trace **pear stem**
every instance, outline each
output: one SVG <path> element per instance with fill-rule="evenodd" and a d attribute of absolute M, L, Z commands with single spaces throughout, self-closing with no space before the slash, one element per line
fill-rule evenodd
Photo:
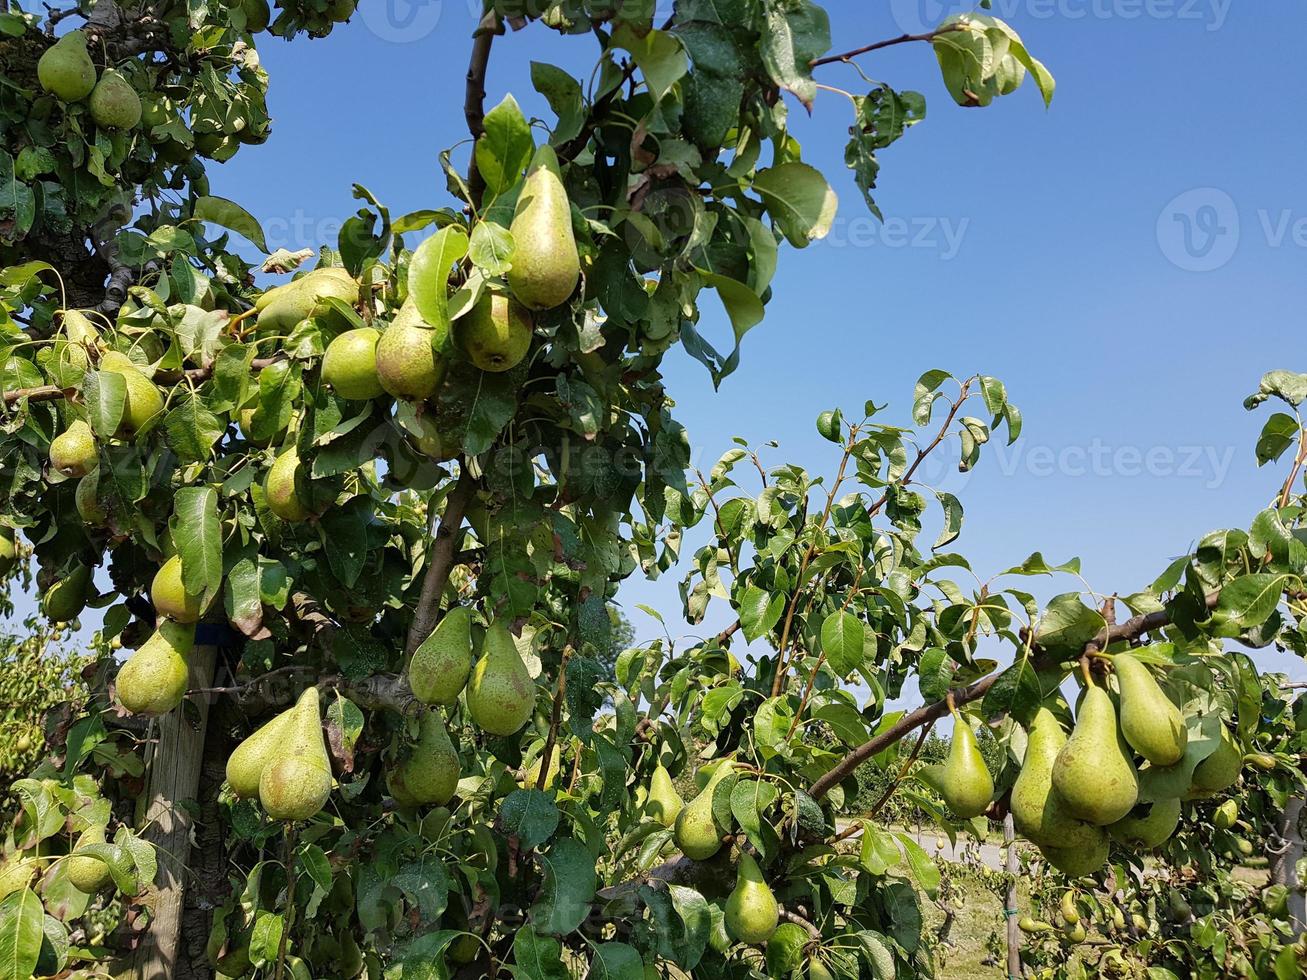
<path fill-rule="evenodd" d="M 1087 687 L 1091 688 L 1095 686 L 1093 681 L 1092 674 L 1090 667 L 1090 655 L 1086 653 L 1081 656 L 1079 665 Z"/>

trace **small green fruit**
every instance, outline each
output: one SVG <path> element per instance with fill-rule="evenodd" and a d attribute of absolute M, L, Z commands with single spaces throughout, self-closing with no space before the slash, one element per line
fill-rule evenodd
<path fill-rule="evenodd" d="M 259 728 L 240 743 L 229 758 L 226 765 L 226 778 L 234 793 L 241 799 L 257 798 L 262 772 L 283 746 L 286 730 L 294 712 L 292 708 L 278 714 Z"/>
<path fill-rule="evenodd" d="M 99 471 L 98 466 L 79 481 L 75 490 L 74 500 L 77 511 L 85 523 L 92 526 L 105 526 L 108 522 L 108 514 L 100 504 L 98 495 Z"/>
<path fill-rule="evenodd" d="M 1113 662 L 1120 691 L 1120 727 L 1125 740 L 1148 761 L 1157 766 L 1170 766 L 1182 759 L 1187 743 L 1187 731 L 1184 719 L 1179 709 L 1163 692 L 1145 665 L 1131 655 L 1122 653 L 1115 656 Z"/>
<path fill-rule="evenodd" d="M 79 856 L 77 853 L 89 845 L 106 845 L 105 827 L 93 825 L 82 832 L 78 839 L 70 856 L 65 859 L 65 873 L 70 884 L 85 894 L 95 894 L 112 881 L 112 872 L 108 862 L 98 856 Z"/>
<path fill-rule="evenodd" d="M 301 469 L 300 461 L 296 449 L 292 448 L 282 453 L 274 462 L 267 475 L 264 488 L 268 507 L 278 518 L 291 523 L 302 522 L 310 516 L 310 511 L 297 491 L 297 482 Z"/>
<path fill-rule="evenodd" d="M 803 951 L 809 940 L 808 932 L 801 926 L 792 922 L 781 922 L 767 943 L 766 957 L 767 975 L 776 978 L 787 977 L 803 964 Z"/>
<path fill-rule="evenodd" d="M 1217 829 L 1227 830 L 1233 827 L 1237 821 L 1239 812 L 1237 802 L 1231 799 L 1223 802 L 1216 808 L 1213 814 L 1213 824 Z"/>
<path fill-rule="evenodd" d="M 86 605 L 91 578 L 91 570 L 89 566 L 79 564 L 74 566 L 48 588 L 42 598 L 42 609 L 47 618 L 53 622 L 68 622 L 78 617 Z"/>
<path fill-rule="evenodd" d="M 674 827 L 677 819 L 684 806 L 684 802 L 677 792 L 667 769 L 659 763 L 651 778 L 648 799 L 644 808 L 648 814 L 668 828 Z"/>
<path fill-rule="evenodd" d="M 118 373 L 123 377 L 126 385 L 126 397 L 123 416 L 118 435 L 129 435 L 140 431 L 146 424 L 163 410 L 163 398 L 158 388 L 127 355 L 117 351 L 109 351 L 104 354 L 100 361 L 100 370 Z"/>
<path fill-rule="evenodd" d="M 260 776 L 259 793 L 260 802 L 270 818 L 285 821 L 307 820 L 319 812 L 330 795 L 332 777 L 321 726 L 319 698 L 316 687 L 308 687 L 297 701 L 283 734 L 283 744 L 264 768 Z"/>
<path fill-rule="evenodd" d="M 754 858 L 747 853 L 742 853 L 737 871 L 737 882 L 725 905 L 725 926 L 729 935 L 741 942 L 755 944 L 767 942 L 773 935 L 778 925 L 779 907 Z"/>
<path fill-rule="evenodd" d="M 1141 804 L 1125 817 L 1108 827 L 1111 836 L 1122 843 L 1145 849 L 1156 848 L 1170 838 L 1179 822 L 1181 807 L 1180 799 L 1169 799 L 1147 804 Z"/>
<path fill-rule="evenodd" d="M 17 891 L 26 887 L 39 868 L 38 862 L 30 858 L 12 857 L 0 864 L 0 900 Z"/>
<path fill-rule="evenodd" d="M 126 130 L 134 128 L 139 124 L 142 114 L 142 104 L 138 95 L 127 80 L 117 70 L 110 68 L 103 73 L 90 95 L 88 106 L 91 115 L 97 125 L 103 128 Z"/>
<path fill-rule="evenodd" d="M 1085 691 L 1073 732 L 1058 754 L 1052 773 L 1053 787 L 1070 815 L 1097 826 L 1107 826 L 1125 817 L 1136 804 L 1138 796 L 1138 777 L 1132 760 L 1124 749 L 1110 695 L 1101 686 L 1091 686 Z"/>
<path fill-rule="evenodd" d="M 1191 795 L 1209 795 L 1221 792 L 1233 785 L 1238 778 L 1242 764 L 1242 757 L 1227 728 L 1222 724 L 1220 734 L 1220 740 L 1216 749 L 1196 766 L 1191 783 Z"/>
<path fill-rule="evenodd" d="M 42 55 L 37 64 L 38 80 L 42 88 L 66 103 L 77 102 L 90 95 L 96 85 L 96 72 L 88 52 L 85 37 L 81 31 L 72 31 L 62 37 Z"/>
<path fill-rule="evenodd" d="M 433 704 L 452 705 L 467 684 L 472 667 L 473 646 L 471 628 L 471 613 L 466 607 L 456 606 L 447 611 L 431 634 L 415 651 L 409 665 L 408 674 L 410 689 L 419 700 L 429 705 Z"/>
<path fill-rule="evenodd" d="M 1099 840 L 1093 845 L 1085 847 L 1062 848 L 1039 846 L 1040 852 L 1050 864 L 1071 878 L 1079 878 L 1096 872 L 1106 863 L 1110 848 L 1108 834 L 1099 828 Z"/>
<path fill-rule="evenodd" d="M 969 723 L 954 711 L 954 731 L 949 752 L 939 777 L 940 793 L 955 815 L 961 819 L 970 819 L 984 813 L 992 799 L 994 790 L 993 783 Z"/>
<path fill-rule="evenodd" d="M 530 347 L 533 330 L 532 316 L 526 308 L 509 297 L 501 294 L 487 292 L 464 317 L 454 323 L 454 335 L 456 341 L 476 367 L 486 372 L 501 372 L 509 370 L 521 362 Z"/>
<path fill-rule="evenodd" d="M 679 812 L 674 825 L 674 840 L 684 855 L 694 860 L 706 860 L 718 852 L 722 845 L 722 831 L 714 817 L 712 803 L 714 791 L 719 783 L 734 770 L 734 764 L 724 759 L 713 771 L 706 784 L 698 795 Z"/>
<path fill-rule="evenodd" d="M 185 590 L 182 578 L 182 563 L 180 555 L 174 555 L 164 563 L 154 577 L 151 588 L 151 598 L 155 608 L 159 614 L 177 622 L 186 624 L 198 622 L 207 609 L 200 597 L 191 595 Z"/>
<path fill-rule="evenodd" d="M 379 397 L 384 391 L 377 373 L 377 346 L 381 332 L 369 327 L 361 327 L 344 332 L 333 339 L 327 347 L 322 364 L 322 378 L 341 398 L 363 401 Z"/>
<path fill-rule="evenodd" d="M 419 736 L 406 758 L 387 774 L 387 784 L 396 800 L 415 805 L 442 805 L 454 796 L 461 773 L 458 755 L 450 739 L 443 719 L 438 711 L 429 709 L 423 713 L 419 723 Z"/>
<path fill-rule="evenodd" d="M 17 551 L 14 528 L 6 524 L 0 524 L 0 579 L 7 578 L 17 561 Z"/>
<path fill-rule="evenodd" d="M 381 385 L 385 391 L 395 397 L 418 401 L 431 397 L 437 390 L 445 374 L 445 365 L 434 349 L 434 330 L 424 323 L 411 300 L 403 305 L 394 320 L 381 336 L 376 349 L 376 368 Z"/>
<path fill-rule="evenodd" d="M 178 706 L 184 698 L 189 680 L 188 657 L 194 645 L 195 626 L 164 621 L 155 632 L 122 666 L 116 680 L 117 697 L 130 713 L 151 716 L 162 715 Z"/>
<path fill-rule="evenodd" d="M 51 464 L 57 471 L 70 478 L 81 478 L 97 466 L 99 461 L 96 440 L 88 423 L 81 419 L 74 419 L 65 430 L 53 439 L 50 445 L 49 456 Z"/>
<path fill-rule="evenodd" d="M 517 300 L 530 309 L 541 310 L 558 306 L 567 300 L 575 289 L 580 273 L 579 257 L 572 226 L 570 202 L 563 184 L 555 151 L 547 144 L 538 149 L 529 167 L 525 183 L 519 195 L 510 228 L 514 242 L 508 281 Z"/>
<path fill-rule="evenodd" d="M 507 628 L 500 620 L 490 624 L 483 642 L 483 654 L 473 670 L 467 690 L 466 701 L 470 716 L 477 726 L 493 735 L 506 736 L 514 734 L 531 718 L 535 703 L 535 686 Z"/>

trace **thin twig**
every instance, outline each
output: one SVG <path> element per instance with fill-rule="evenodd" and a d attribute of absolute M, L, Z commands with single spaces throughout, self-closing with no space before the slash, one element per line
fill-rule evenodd
<path fill-rule="evenodd" d="M 294 848 L 297 832 L 296 825 L 290 822 L 286 827 L 284 862 L 287 874 L 287 909 L 279 943 L 274 980 L 282 980 L 287 953 L 289 936 L 294 919 L 295 904 L 296 866 Z"/>
<path fill-rule="evenodd" d="M 1307 462 L 1307 426 L 1300 427 L 1299 450 L 1295 462 L 1280 494 L 1279 505 L 1281 509 L 1288 507 L 1292 494 L 1293 487 L 1303 467 Z"/>
<path fill-rule="evenodd" d="M 566 666 L 572 652 L 572 644 L 566 644 L 561 655 L 549 730 L 541 760 L 540 770 L 537 779 L 536 790 L 543 791 L 546 787 L 548 776 L 558 732 L 566 689 Z"/>
<path fill-rule="evenodd" d="M 910 485 L 917 470 L 925 459 L 941 444 L 948 434 L 951 426 L 962 406 L 969 397 L 972 379 L 968 379 L 961 387 L 958 397 L 953 403 L 943 423 L 932 442 L 923 449 L 919 449 L 916 457 L 901 479 L 895 482 L 895 486 L 904 487 Z M 874 517 L 887 502 L 889 494 L 888 488 L 868 510 L 868 517 Z"/>
<path fill-rule="evenodd" d="M 736 562 L 724 524 L 722 523 L 720 510 L 715 499 L 714 493 L 701 471 L 696 466 L 695 473 L 701 485 L 708 496 L 709 502 L 713 509 L 715 517 L 714 523 L 719 536 L 727 553 L 732 571 L 736 571 Z"/>
<path fill-rule="evenodd" d="M 923 34 L 904 34 L 897 37 L 876 42 L 838 54 L 830 55 L 810 61 L 810 69 L 837 62 L 846 62 L 861 55 L 899 44 L 917 42 L 933 42 L 939 35 L 967 29 L 962 25 L 953 25 Z"/>

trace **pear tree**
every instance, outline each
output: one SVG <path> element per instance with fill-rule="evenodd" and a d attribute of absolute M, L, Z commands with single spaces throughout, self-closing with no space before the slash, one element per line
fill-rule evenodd
<path fill-rule="evenodd" d="M 1139 876 L 1149 849 L 1181 840 L 1254 785 L 1287 796 L 1300 781 L 1296 734 L 1259 748 L 1265 700 L 1283 691 L 1232 646 L 1304 648 L 1303 375 L 1268 373 L 1249 406 L 1279 400 L 1256 449 L 1262 461 L 1292 460 L 1276 497 L 1243 531 L 1216 531 L 1138 592 L 1094 594 L 1074 563 L 1034 555 L 987 579 L 952 547 L 962 532 L 963 502 L 921 483 L 924 459 L 954 446 L 970 469 L 996 434 L 1019 438 L 1022 417 L 999 379 L 931 371 L 917 382 L 906 428 L 869 401 L 855 417 L 833 409 L 816 420 L 836 459 L 827 477 L 736 444 L 705 475 L 694 469 L 661 362 L 679 346 L 728 384 L 765 314 L 780 254 L 826 236 L 840 203 L 788 127 L 794 106 L 813 111 L 821 74 L 854 77 L 845 162 L 874 214 L 881 155 L 925 117 L 924 96 L 860 76 L 856 62 L 889 45 L 929 46 L 954 103 L 975 108 L 1023 90 L 1050 102 L 1054 79 L 1007 24 L 983 12 L 948 18 L 931 32 L 842 47 L 812 0 L 682 0 L 656 21 L 650 4 L 487 2 L 473 37 L 464 103 L 470 141 L 441 155 L 447 195 L 399 215 L 364 187 L 337 240 L 269 254 L 259 222 L 237 203 L 210 194 L 206 168 L 269 136 L 261 40 L 326 35 L 351 17 L 351 0 L 263 0 L 134 8 L 110 3 L 0 14 L 0 328 L 4 336 L 0 519 L 13 551 L 36 565 L 34 594 L 51 623 L 102 622 L 86 692 L 48 725 L 45 760 L 11 787 L 14 815 L 0 866 L 0 978 L 75 975 L 247 977 L 880 976 L 936 974 L 938 960 L 920 911 L 939 888 L 939 870 L 912 837 L 845 811 L 861 765 L 895 766 L 893 786 L 951 833 L 979 833 L 1011 814 L 1038 869 L 1089 894 Z M 707 639 L 667 638 L 622 651 L 610 675 L 602 662 L 622 581 L 678 571 L 684 618 L 697 625 L 716 603 L 733 624 Z M 530 80 L 552 112 L 535 127 L 511 93 L 494 91 L 494 38 L 517 29 L 575 35 L 592 74 L 534 62 Z M 1172 946 L 1138 943 L 1109 961 L 1176 970 Z M 926 733 L 952 718 L 950 754 L 938 769 L 916 764 Z M 705 310 L 725 309 L 732 345 L 719 351 L 700 328 Z M 1062 576 L 1072 588 L 1041 603 L 1022 582 Z M 977 749 L 982 727 L 1008 760 L 993 772 Z M 886 708 L 911 683 L 925 702 L 912 712 Z M 1267 946 L 1276 968 L 1300 955 L 1289 940 Z"/>

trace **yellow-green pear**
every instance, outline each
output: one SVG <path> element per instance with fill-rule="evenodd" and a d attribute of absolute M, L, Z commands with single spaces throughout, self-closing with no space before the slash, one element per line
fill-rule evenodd
<path fill-rule="evenodd" d="M 466 701 L 470 716 L 477 726 L 493 735 L 506 736 L 516 733 L 531 718 L 535 703 L 535 687 L 508 629 L 501 620 L 491 624 L 484 637 L 481 657 L 475 665 L 467 688 Z"/>
<path fill-rule="evenodd" d="M 78 852 L 89 845 L 104 845 L 106 841 L 105 827 L 100 825 L 92 825 L 81 833 L 71 853 L 65 860 L 65 874 L 70 884 L 85 894 L 94 894 L 112 881 L 112 871 L 107 861 L 97 856 L 79 856 Z"/>
<path fill-rule="evenodd" d="M 72 31 L 62 37 L 42 55 L 37 64 L 38 81 L 43 89 L 66 103 L 80 101 L 93 91 L 96 81 L 96 72 L 87 49 L 85 35 L 80 31 Z"/>
<path fill-rule="evenodd" d="M 287 729 L 294 712 L 293 707 L 278 714 L 261 726 L 239 744 L 228 759 L 226 766 L 226 778 L 234 793 L 241 799 L 252 799 L 258 796 L 260 780 L 264 769 L 272 758 L 276 756 L 282 747 Z"/>
<path fill-rule="evenodd" d="M 318 690 L 309 686 L 300 697 L 283 732 L 283 743 L 264 767 L 260 777 L 259 799 L 267 815 L 274 820 L 290 821 L 307 820 L 320 811 L 330 795 L 332 783 L 332 775 L 321 726 Z"/>
<path fill-rule="evenodd" d="M 53 622 L 68 622 L 78 617 L 85 607 L 91 582 L 91 567 L 78 563 L 50 585 L 42 597 L 42 609 L 47 618 Z"/>
<path fill-rule="evenodd" d="M 408 756 L 387 774 L 387 784 L 397 801 L 412 801 L 412 805 L 442 805 L 454 795 L 461 774 L 458 755 L 449 737 L 445 723 L 439 712 L 428 708 L 419 720 L 419 735 Z"/>
<path fill-rule="evenodd" d="M 1110 847 L 1108 834 L 1099 827 L 1097 840 L 1091 845 L 1062 848 L 1043 846 L 1039 847 L 1040 852 L 1051 865 L 1071 878 L 1079 878 L 1093 873 L 1102 868 L 1107 861 Z"/>
<path fill-rule="evenodd" d="M 103 72 L 91 93 L 88 103 L 91 116 L 99 127 L 123 130 L 134 128 L 141 121 L 142 107 L 140 97 L 124 76 L 115 69 L 110 68 Z"/>
<path fill-rule="evenodd" d="M 725 925 L 728 933 L 738 941 L 753 944 L 764 943 L 772 936 L 778 925 L 779 907 L 754 858 L 747 853 L 741 853 L 737 874 L 737 882 L 725 905 Z"/>
<path fill-rule="evenodd" d="M 1184 754 L 1187 743 L 1187 730 L 1181 711 L 1163 692 L 1146 666 L 1133 656 L 1123 653 L 1115 656 L 1112 661 L 1119 685 L 1120 729 L 1128 744 L 1155 766 L 1170 766 L 1179 761 Z"/>
<path fill-rule="evenodd" d="M 347 270 L 339 267 L 322 267 L 311 271 L 297 279 L 268 291 L 255 303 L 258 311 L 257 327 L 261 335 L 283 337 L 289 335 L 307 318 L 321 314 L 329 308 L 329 300 L 335 299 L 352 306 L 359 300 L 359 286 Z"/>
<path fill-rule="evenodd" d="M 119 430 L 119 435 L 127 435 L 138 431 L 163 410 L 163 399 L 158 387 L 127 355 L 117 351 L 109 351 L 102 356 L 99 366 L 101 370 L 115 372 L 123 377 L 126 387 L 126 395 L 123 418 Z"/>
<path fill-rule="evenodd" d="M 13 527 L 6 524 L 0 524 L 0 579 L 6 578 L 12 570 L 17 560 L 17 548 L 15 540 L 15 531 Z"/>
<path fill-rule="evenodd" d="M 86 524 L 94 526 L 102 526 L 108 523 L 108 514 L 100 503 L 98 494 L 99 472 L 98 466 L 79 480 L 74 495 L 74 502 L 79 515 Z"/>
<path fill-rule="evenodd" d="M 433 329 L 423 322 L 414 302 L 410 298 L 404 304 L 378 341 L 376 351 L 376 368 L 380 383 L 385 391 L 395 397 L 413 400 L 422 400 L 430 397 L 437 391 L 445 373 L 445 363 L 435 350 L 435 334 Z"/>
<path fill-rule="evenodd" d="M 0 901 L 14 892 L 27 887 L 40 865 L 35 859 L 20 857 L 15 854 L 0 864 Z"/>
<path fill-rule="evenodd" d="M 788 977 L 804 963 L 804 949 L 810 941 L 807 930 L 794 922 L 781 922 L 768 941 L 765 957 L 768 977 L 778 978 Z"/>
<path fill-rule="evenodd" d="M 514 244 L 507 280 L 517 300 L 528 308 L 540 310 L 556 307 L 566 301 L 574 291 L 580 274 L 579 256 L 572 227 L 571 208 L 562 180 L 555 151 L 547 144 L 537 150 L 530 164 L 525 182 L 518 198 L 510 228 Z"/>
<path fill-rule="evenodd" d="M 707 783 L 699 794 L 679 812 L 674 823 L 674 839 L 678 847 L 684 855 L 694 860 L 705 860 L 713 856 L 722 847 L 722 832 L 713 815 L 712 798 L 718 783 L 734 770 L 732 761 L 724 760 L 713 771 Z"/>
<path fill-rule="evenodd" d="M 808 980 L 835 980 L 835 976 L 819 956 L 815 955 L 809 958 L 808 963 L 807 972 Z"/>
<path fill-rule="evenodd" d="M 961 819 L 969 819 L 984 813 L 991 803 L 994 790 L 992 779 L 980 751 L 970 724 L 954 711 L 954 731 L 948 755 L 939 774 L 940 793 L 954 815 Z"/>
<path fill-rule="evenodd" d="M 277 457 L 267 474 L 264 486 L 265 496 L 269 509 L 282 520 L 293 523 L 304 521 L 310 516 L 310 511 L 298 492 L 296 483 L 302 468 L 296 448 L 292 447 Z"/>
<path fill-rule="evenodd" d="M 409 686 L 415 697 L 427 704 L 452 705 L 467 684 L 472 667 L 473 646 L 471 628 L 472 624 L 471 613 L 467 607 L 455 606 L 447 611 L 433 631 L 414 653 L 408 668 Z"/>
<path fill-rule="evenodd" d="M 1238 805 L 1235 800 L 1230 799 L 1223 802 L 1214 810 L 1212 822 L 1217 829 L 1227 830 L 1233 827 L 1237 821 L 1239 812 Z"/>
<path fill-rule="evenodd" d="M 151 716 L 164 714 L 180 704 L 188 687 L 188 657 L 193 647 L 195 630 L 193 625 L 164 621 L 145 643 L 124 663 L 117 676 L 116 685 L 118 698 L 130 713 Z"/>
<path fill-rule="evenodd" d="M 1215 794 L 1229 788 L 1238 778 L 1242 765 L 1242 756 L 1239 749 L 1231 737 L 1227 728 L 1222 724 L 1220 732 L 1220 740 L 1216 749 L 1195 767 L 1191 783 L 1190 795 L 1198 797 Z"/>
<path fill-rule="evenodd" d="M 86 420 L 74 419 L 66 429 L 51 441 L 49 452 L 50 464 L 65 476 L 72 478 L 82 478 L 98 465 L 99 459 L 96 441 L 93 433 Z"/>
<path fill-rule="evenodd" d="M 1138 799 L 1138 776 L 1133 762 L 1125 750 L 1118 729 L 1115 709 L 1108 691 L 1091 683 L 1084 693 L 1073 732 L 1059 753 L 1053 767 L 1053 786 L 1066 811 L 1072 816 L 1100 827 L 1115 823 L 1131 811 Z"/>
<path fill-rule="evenodd" d="M 182 561 L 180 555 L 175 555 L 165 561 L 152 580 L 151 599 L 156 610 L 159 614 L 179 623 L 197 623 L 208 607 L 202 601 L 202 597 L 189 594 L 184 587 L 182 576 Z"/>
<path fill-rule="evenodd" d="M 509 370 L 521 362 L 530 347 L 533 330 L 533 320 L 530 311 L 509 297 L 499 293 L 486 292 L 466 315 L 455 322 L 453 327 L 455 340 L 476 367 L 486 372 L 501 372 Z"/>
<path fill-rule="evenodd" d="M 547 767 L 543 767 L 545 762 L 543 754 L 532 762 L 518 783 L 524 789 L 536 789 L 539 782 L 542 767 L 545 768 L 545 780 L 542 788 L 546 790 L 553 788 L 560 770 L 561 752 L 561 746 L 554 744 Z"/>
<path fill-rule="evenodd" d="M 1049 709 L 1040 706 L 1030 728 L 1022 766 L 1011 792 L 1010 807 L 1017 830 L 1033 843 L 1053 847 L 1089 846 L 1101 839 L 1100 829 L 1077 819 L 1066 812 L 1052 786 L 1052 771 L 1057 756 L 1067 739 L 1060 723 Z"/>
<path fill-rule="evenodd" d="M 1179 821 L 1181 810 L 1180 799 L 1166 799 L 1147 804 L 1139 804 L 1127 816 L 1107 827 L 1113 838 L 1120 842 L 1137 848 L 1150 849 L 1158 847 L 1172 836 Z"/>
<path fill-rule="evenodd" d="M 361 327 L 343 332 L 334 338 L 327 347 L 322 364 L 322 380 L 331 386 L 341 398 L 364 401 L 379 397 L 384 391 L 377 373 L 377 347 L 381 333 L 372 327 Z"/>
<path fill-rule="evenodd" d="M 245 440 L 257 447 L 264 448 L 271 444 L 274 438 L 282 432 L 284 428 L 260 437 L 254 435 L 256 423 L 261 419 L 262 410 L 258 404 L 250 407 L 240 409 L 237 415 L 237 423 L 239 431 Z"/>
<path fill-rule="evenodd" d="M 1060 903 L 1060 910 L 1063 920 L 1069 925 L 1075 926 L 1080 920 L 1080 914 L 1076 904 L 1076 900 L 1075 891 L 1068 890 L 1063 893 Z"/>
<path fill-rule="evenodd" d="M 666 827 L 670 828 L 675 825 L 677 818 L 684 807 L 684 802 L 676 790 L 668 770 L 660 763 L 656 768 L 651 778 L 648 797 L 645 807 L 647 813 Z"/>

